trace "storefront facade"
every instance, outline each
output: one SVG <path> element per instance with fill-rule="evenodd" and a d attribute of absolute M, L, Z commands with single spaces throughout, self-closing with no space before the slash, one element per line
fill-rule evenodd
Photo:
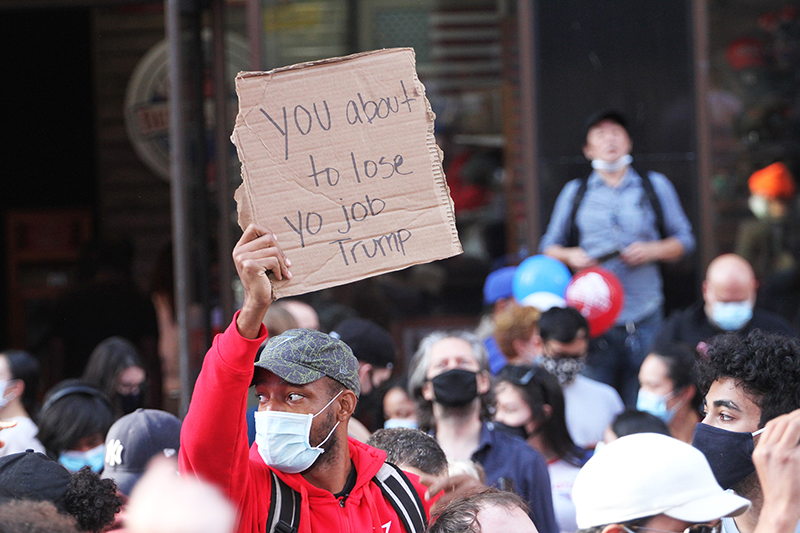
<path fill-rule="evenodd" d="M 699 253 L 676 274 L 681 291 L 671 293 L 670 306 L 683 305 L 698 295 L 699 273 L 716 254 L 734 249 L 738 224 L 748 216 L 746 181 L 751 172 L 779 159 L 798 171 L 796 94 L 800 85 L 793 75 L 799 55 L 797 9 L 782 2 L 747 0 L 685 0 L 660 3 L 508 0 L 368 0 L 159 2 L 108 0 L 13 0 L 0 6 L 0 19 L 20 30 L 6 39 L 22 45 L 11 83 L 23 87 L 11 95 L 13 142 L 4 143 L 10 176 L 24 176 L 5 201 L 5 345 L 34 349 L 41 344 L 47 304 L 72 283 L 80 247 L 94 237 L 129 235 L 137 248 L 132 275 L 143 290 L 149 291 L 158 257 L 171 245 L 179 257 L 172 263 L 179 275 L 176 309 L 199 309 L 176 317 L 184 330 L 201 331 L 181 341 L 195 352 L 185 371 L 190 374 L 212 331 L 224 327 L 237 301 L 229 251 L 238 235 L 232 192 L 240 181 L 235 151 L 228 140 L 237 109 L 232 79 L 239 70 L 259 70 L 382 47 L 413 46 L 417 68 L 437 116 L 437 139 L 442 147 L 465 255 L 448 262 L 309 297 L 314 304 L 345 303 L 391 327 L 422 315 L 441 317 L 465 316 L 464 325 L 480 313 L 482 279 L 490 269 L 534 253 L 559 190 L 568 180 L 589 172 L 581 151 L 583 121 L 590 112 L 604 106 L 618 107 L 632 119 L 635 167 L 663 172 L 674 182 L 698 237 Z M 32 164 L 47 156 L 35 140 L 64 147 L 57 164 Z M 169 60 L 181 60 L 181 88 L 172 87 Z M 175 94 L 183 94 L 178 137 L 174 135 Z M 49 92 L 24 89 L 26 82 L 49 87 Z M 178 167 L 168 156 L 180 142 Z M 41 98 L 52 95 L 49 108 Z"/>

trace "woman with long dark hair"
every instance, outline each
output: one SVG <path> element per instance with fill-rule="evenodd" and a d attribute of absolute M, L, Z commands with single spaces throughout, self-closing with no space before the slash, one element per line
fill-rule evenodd
<path fill-rule="evenodd" d="M 115 420 L 144 406 L 146 379 L 146 373 L 137 349 L 133 343 L 122 337 L 110 337 L 99 343 L 92 353 L 83 374 L 82 379 L 98 388 L 111 402 L 114 408 Z"/>
<path fill-rule="evenodd" d="M 562 533 L 577 531 L 575 508 L 571 498 L 572 486 L 576 475 L 591 454 L 573 442 L 566 425 L 563 393 L 557 379 L 543 368 L 527 365 L 508 365 L 499 372 L 495 389 L 496 405 L 495 422 L 521 436 L 544 457 L 548 464 L 555 515 Z"/>

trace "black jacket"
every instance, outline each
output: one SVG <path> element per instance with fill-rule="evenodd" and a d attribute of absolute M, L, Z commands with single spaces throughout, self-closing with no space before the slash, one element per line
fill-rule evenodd
<path fill-rule="evenodd" d="M 725 332 L 710 321 L 704 310 L 704 303 L 702 300 L 685 309 L 676 311 L 668 317 L 657 336 L 654 346 L 658 346 L 664 343 L 685 343 L 695 348 L 702 342 L 706 342 L 715 335 Z M 746 336 L 754 329 L 760 329 L 765 332 L 779 334 L 792 337 L 797 337 L 797 333 L 785 319 L 774 313 L 755 307 L 752 318 L 742 329 L 735 331 L 742 336 Z"/>

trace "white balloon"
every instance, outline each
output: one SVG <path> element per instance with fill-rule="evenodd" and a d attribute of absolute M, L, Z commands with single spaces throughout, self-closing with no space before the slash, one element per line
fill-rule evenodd
<path fill-rule="evenodd" d="M 565 308 L 567 304 L 566 300 L 560 296 L 549 292 L 535 292 L 525 297 L 520 303 L 524 306 L 534 307 L 540 311 L 544 312 L 551 308 L 556 307 Z"/>

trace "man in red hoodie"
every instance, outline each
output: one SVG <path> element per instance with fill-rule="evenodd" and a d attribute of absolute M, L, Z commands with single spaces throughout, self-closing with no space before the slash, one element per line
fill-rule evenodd
<path fill-rule="evenodd" d="M 249 225 L 233 251 L 233 258 L 244 289 L 244 304 L 227 330 L 216 338 L 206 357 L 181 431 L 180 471 L 195 474 L 221 487 L 236 506 L 239 513 L 238 532 L 296 531 L 300 533 L 339 531 L 386 533 L 409 533 L 404 524 L 423 533 L 430 507 L 423 497 L 425 489 L 413 474 L 394 493 L 396 502 L 390 502 L 391 490 L 385 496 L 386 485 L 398 481 L 396 476 L 385 483 L 385 453 L 347 437 L 347 427 L 360 393 L 357 361 L 345 344 L 325 334 L 308 330 L 290 330 L 270 340 L 253 368 L 257 350 L 268 334 L 261 322 L 272 300 L 271 276 L 278 280 L 291 277 L 290 262 L 276 244 L 276 237 L 264 227 Z M 257 441 L 249 451 L 245 418 L 248 388 L 254 382 L 260 405 L 256 415 Z M 299 514 L 284 521 L 285 504 L 275 502 L 293 498 L 292 494 L 300 494 Z M 280 516 L 282 523 L 274 526 Z"/>

